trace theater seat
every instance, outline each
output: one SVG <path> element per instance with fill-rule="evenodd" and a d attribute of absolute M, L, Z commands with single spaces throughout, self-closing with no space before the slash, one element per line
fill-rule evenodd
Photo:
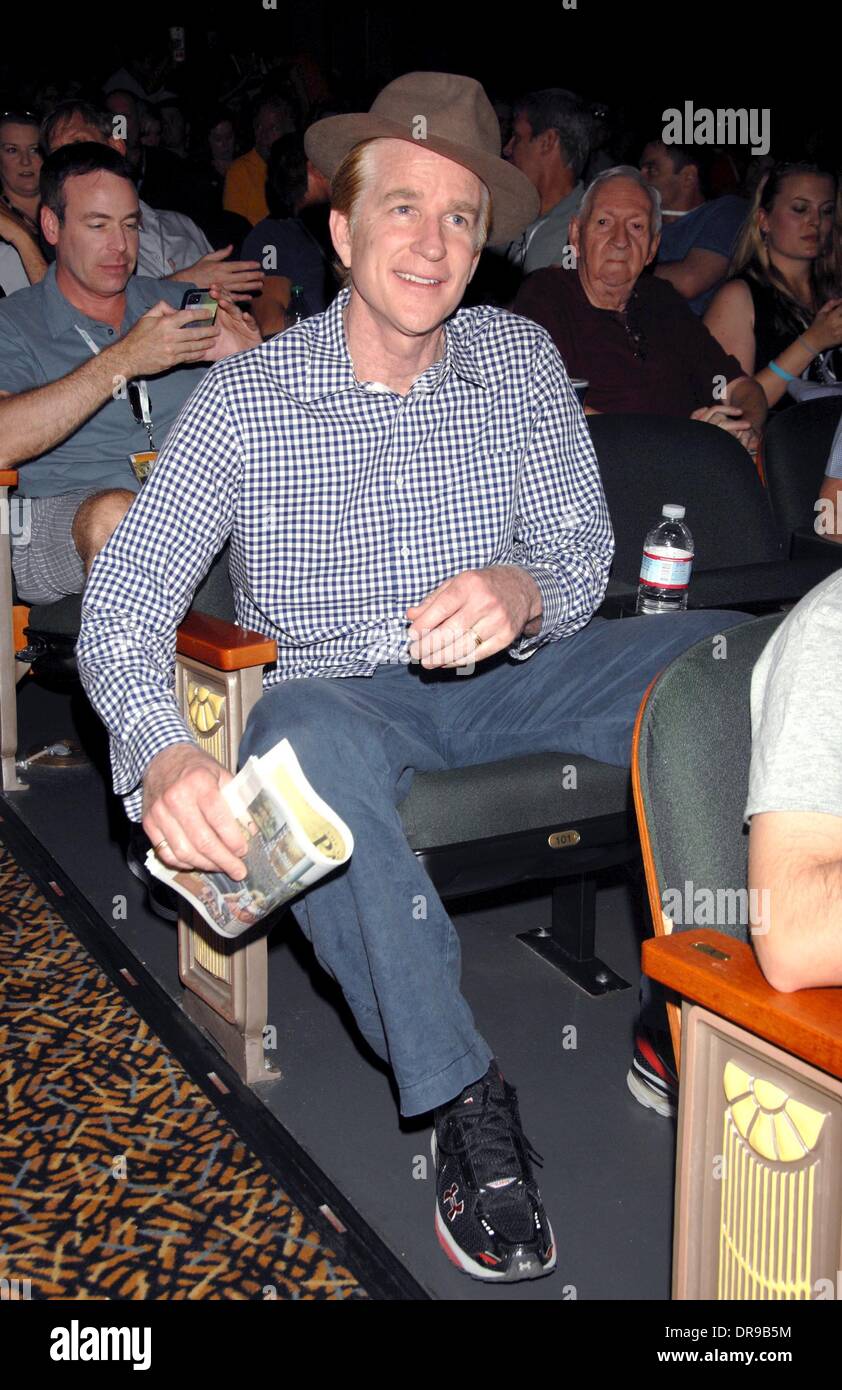
<path fill-rule="evenodd" d="M 792 559 L 776 524 L 768 494 L 748 453 L 728 432 L 704 422 L 668 417 L 624 414 L 588 416 L 615 535 L 616 548 L 606 612 L 610 616 L 612 599 L 636 592 L 645 535 L 660 518 L 663 503 L 682 503 L 695 544 L 694 568 L 689 591 L 689 608 L 736 608 L 745 611 L 766 611 L 797 600 L 839 566 L 842 550 L 836 547 Z"/>
<path fill-rule="evenodd" d="M 822 538 L 814 529 L 817 517 L 816 506 L 834 436 L 842 414 L 842 396 L 833 396 L 791 406 L 770 419 L 765 436 L 765 471 L 772 512 L 786 553 L 794 557 L 827 554 L 842 566 L 842 545 Z"/>

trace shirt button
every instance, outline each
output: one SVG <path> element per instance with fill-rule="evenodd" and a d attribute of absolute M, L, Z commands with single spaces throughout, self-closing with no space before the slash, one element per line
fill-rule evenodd
<path fill-rule="evenodd" d="M 108 328 L 107 332 L 109 336 L 113 336 L 114 335 L 114 331 L 112 328 Z"/>
<path fill-rule="evenodd" d="M 409 558 L 411 553 L 409 547 L 403 546 L 400 552 L 403 558 Z"/>
<path fill-rule="evenodd" d="M 394 481 L 394 486 L 397 488 L 402 488 L 404 485 L 404 480 L 398 476 Z"/>

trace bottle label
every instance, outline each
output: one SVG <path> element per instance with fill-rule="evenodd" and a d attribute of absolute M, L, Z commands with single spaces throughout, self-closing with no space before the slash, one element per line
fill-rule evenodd
<path fill-rule="evenodd" d="M 686 590 L 689 584 L 693 562 L 693 554 L 689 552 L 665 547 L 655 546 L 644 550 L 640 574 L 640 583 L 656 587 L 672 589 L 678 591 Z"/>

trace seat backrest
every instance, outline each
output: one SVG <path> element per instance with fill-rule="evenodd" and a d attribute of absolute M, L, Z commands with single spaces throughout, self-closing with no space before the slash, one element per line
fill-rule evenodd
<path fill-rule="evenodd" d="M 686 521 L 695 541 L 695 570 L 743 565 L 786 558 L 766 494 L 750 455 L 732 436 L 718 427 L 688 419 L 647 415 L 620 414 L 588 416 L 615 535 L 616 548 L 612 578 L 634 585 L 638 581 L 643 543 L 648 530 L 659 520 L 663 503 L 679 503 L 686 507 Z"/>
<path fill-rule="evenodd" d="M 236 619 L 233 594 L 228 571 L 229 559 L 229 546 L 227 542 L 213 562 L 207 574 L 195 593 L 190 609 L 232 622 Z M 52 603 L 31 606 L 28 623 L 30 631 L 77 637 L 81 623 L 82 594 L 73 594 Z"/>
<path fill-rule="evenodd" d="M 650 846 L 657 883 L 657 897 L 678 929 L 707 926 L 747 940 L 746 892 L 748 835 L 743 826 L 751 753 L 750 685 L 754 665 L 784 615 L 775 613 L 728 630 L 722 638 L 702 640 L 669 665 L 661 674 L 651 690 L 641 718 L 635 746 L 636 799 L 642 840 Z"/>
<path fill-rule="evenodd" d="M 191 611 L 206 613 L 212 616 L 232 622 L 236 620 L 233 592 L 229 574 L 229 545 L 227 542 L 213 562 L 206 576 L 195 592 L 191 606 Z"/>
<path fill-rule="evenodd" d="M 795 530 L 813 527 L 816 516 L 815 507 L 836 429 L 842 416 L 842 396 L 833 396 L 794 405 L 776 414 L 768 423 L 764 445 L 764 468 L 773 514 L 781 536 L 787 541 Z"/>

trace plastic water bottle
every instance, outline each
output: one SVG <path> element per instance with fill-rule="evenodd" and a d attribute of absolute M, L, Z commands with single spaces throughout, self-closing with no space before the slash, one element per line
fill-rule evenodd
<path fill-rule="evenodd" d="M 688 590 L 694 555 L 694 543 L 691 533 L 684 523 L 685 509 L 683 505 L 665 504 L 662 509 L 662 520 L 646 535 L 641 566 L 636 613 L 641 614 L 654 614 L 687 609 Z"/>
<path fill-rule="evenodd" d="M 285 313 L 285 327 L 291 327 L 302 322 L 310 316 L 303 293 L 303 288 L 299 283 L 291 286 L 290 300 Z"/>

